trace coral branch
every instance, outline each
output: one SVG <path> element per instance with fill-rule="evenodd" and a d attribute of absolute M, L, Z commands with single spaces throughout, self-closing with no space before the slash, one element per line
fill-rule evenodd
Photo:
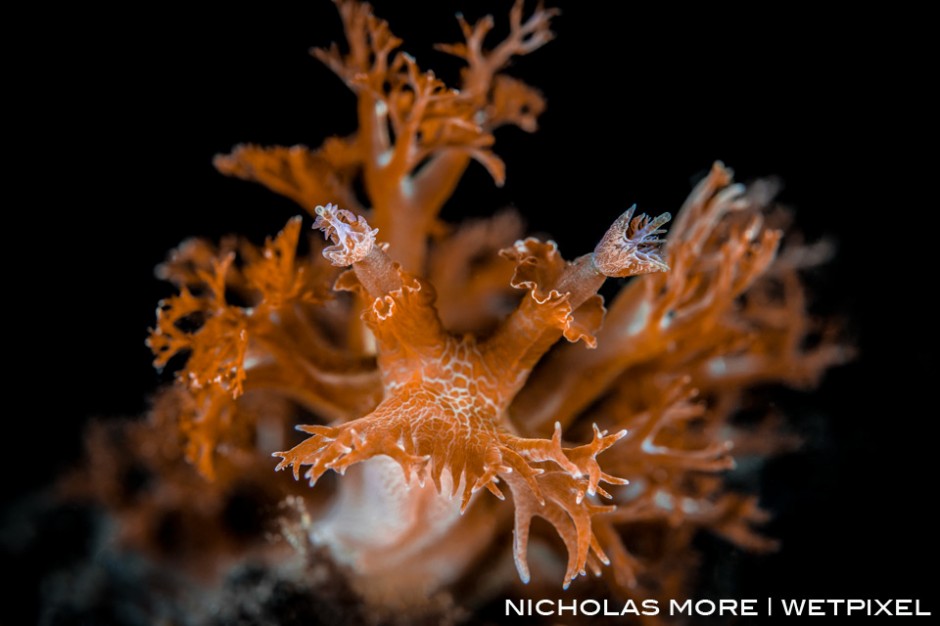
<path fill-rule="evenodd" d="M 311 151 L 306 146 L 278 147 L 267 148 L 246 144 L 236 146 L 229 155 L 217 155 L 212 163 L 223 174 L 261 183 L 273 191 L 290 198 L 309 212 L 313 212 L 315 206 L 334 200 L 361 212 L 353 187 L 356 174 L 361 165 L 361 158 L 354 144 L 348 140 L 331 137 L 319 150 Z"/>
<path fill-rule="evenodd" d="M 310 322 L 328 297 L 327 287 L 333 275 L 297 258 L 296 251 L 302 223 L 300 217 L 290 220 L 284 230 L 259 250 L 246 242 L 230 242 L 224 251 L 215 251 L 206 243 L 190 240 L 157 273 L 179 284 L 180 294 L 164 300 L 157 311 L 157 323 L 146 342 L 155 353 L 155 366 L 166 367 L 174 357 L 185 358 L 185 364 L 177 373 L 177 383 L 188 391 L 192 401 L 178 419 L 186 440 L 186 455 L 207 478 L 215 475 L 214 460 L 218 449 L 240 449 L 251 444 L 242 440 L 232 442 L 232 435 L 243 426 L 233 417 L 239 414 L 236 403 L 245 393 L 275 390 L 325 414 L 339 416 L 362 408 L 363 403 L 374 406 L 378 377 L 368 374 L 362 362 L 330 347 L 321 330 Z M 229 304 L 229 291 L 245 304 Z M 340 389 L 356 390 L 357 396 L 346 396 Z M 346 236 L 350 246 L 359 234 Z M 239 270 L 235 263 L 236 255 L 244 262 Z"/>
<path fill-rule="evenodd" d="M 528 432 L 545 431 L 556 419 L 567 425 L 591 400 L 624 379 L 631 370 L 654 371 L 661 367 L 680 375 L 691 374 L 695 385 L 704 390 L 715 387 L 701 375 L 711 355 L 722 354 L 725 359 L 737 353 L 753 358 L 766 353 L 766 366 L 748 369 L 758 378 L 775 379 L 767 368 L 783 362 L 792 373 L 806 370 L 802 363 L 817 363 L 811 369 L 818 372 L 846 357 L 841 350 L 823 350 L 817 359 L 805 353 L 794 338 L 806 336 L 801 300 L 790 297 L 787 315 L 779 317 L 791 339 L 786 351 L 767 345 L 767 353 L 753 345 L 754 337 L 770 338 L 768 334 L 754 333 L 756 316 L 739 311 L 738 302 L 752 290 L 759 294 L 763 277 L 772 275 L 781 233 L 766 227 L 761 216 L 766 195 L 761 187 L 751 196 L 743 186 L 731 184 L 731 174 L 718 163 L 708 177 L 700 183 L 683 208 L 666 241 L 665 262 L 672 268 L 669 272 L 652 274 L 631 284 L 618 295 L 597 338 L 599 349 L 590 353 L 565 348 L 552 355 L 512 408 Z M 715 372 L 734 361 L 714 361 Z M 585 372 L 583 377 L 566 376 L 573 368 Z"/>
<path fill-rule="evenodd" d="M 488 51 L 484 50 L 484 40 L 495 24 L 493 17 L 488 15 L 472 26 L 459 14 L 458 20 L 465 39 L 465 43 L 447 44 L 438 44 L 437 49 L 464 59 L 468 66 L 463 78 L 463 90 L 472 98 L 484 98 L 497 73 L 509 63 L 512 57 L 529 54 L 552 40 L 554 35 L 550 28 L 551 19 L 561 13 L 556 9 L 546 9 L 540 5 L 530 17 L 523 22 L 523 0 L 516 0 L 510 13 L 510 35 L 494 48 Z"/>
<path fill-rule="evenodd" d="M 520 2 L 510 12 L 510 36 L 490 51 L 483 51 L 483 39 L 493 23 L 490 17 L 472 28 L 461 20 L 467 43 L 444 48 L 461 56 L 468 62 L 460 90 L 450 89 L 431 72 L 421 70 L 413 57 L 397 50 L 401 43 L 384 20 L 376 18 L 368 4 L 345 0 L 336 2 L 344 27 L 349 51 L 343 52 L 337 44 L 311 52 L 335 72 L 358 97 L 358 130 L 347 139 L 330 138 L 320 150 L 311 152 L 303 146 L 264 148 L 249 145 L 236 147 L 230 155 L 216 157 L 215 164 L 223 173 L 259 182 L 292 199 L 312 213 L 316 207 L 334 201 L 368 216 L 391 246 L 393 256 L 408 272 L 423 273 L 427 238 L 437 227 L 437 216 L 472 159 L 484 166 L 498 185 L 504 184 L 505 164 L 492 150 L 495 127 L 511 123 L 531 132 L 545 104 L 538 92 L 516 79 L 498 74 L 513 56 L 530 53 L 551 40 L 550 20 L 558 12 L 540 7 L 524 21 Z M 354 190 L 354 182 L 361 177 L 371 206 L 361 206 Z"/>

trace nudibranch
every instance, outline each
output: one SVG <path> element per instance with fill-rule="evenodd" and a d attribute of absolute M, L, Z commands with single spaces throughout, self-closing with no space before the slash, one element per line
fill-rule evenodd
<path fill-rule="evenodd" d="M 627 481 L 602 471 L 595 457 L 626 435 L 625 429 L 611 434 L 594 426 L 591 442 L 566 447 L 559 422 L 550 439 L 521 437 L 508 416 L 508 408 L 536 363 L 561 337 L 592 346 L 605 309 L 597 292 L 607 276 L 621 277 L 668 270 L 660 254 L 662 227 L 671 216 L 633 216 L 633 207 L 615 220 L 594 251 L 568 263 L 562 259 L 554 243 L 528 238 L 501 252 L 516 265 L 511 285 L 528 293 L 490 336 L 453 335 L 444 328 L 435 309 L 435 293 L 431 284 L 394 263 L 364 218 L 330 204 L 316 207 L 315 225 L 334 243 L 322 252 L 333 265 L 352 268 L 341 274 L 334 288 L 355 292 L 366 301 L 362 318 L 374 336 L 384 397 L 370 414 L 341 424 L 298 426 L 311 436 L 291 450 L 274 453 L 282 459 L 276 469 L 291 468 L 298 479 L 303 465 L 312 486 L 328 469 L 343 474 L 357 464 L 369 465 L 358 474 L 359 490 L 344 486 L 346 495 L 316 527 L 316 539 L 330 546 L 338 560 L 355 564 L 357 572 L 367 575 L 373 562 L 385 572 L 446 532 L 471 503 L 475 494 L 484 489 L 501 500 L 506 496 L 499 485 L 507 486 L 515 506 L 514 559 L 521 579 L 530 580 L 526 554 L 532 517 L 547 519 L 557 530 L 568 551 L 564 587 L 576 577 L 610 562 L 591 529 L 591 516 L 616 508 L 598 503 L 598 497 L 612 498 L 601 484 L 624 485 Z M 401 541 L 408 534 L 422 539 Z"/>

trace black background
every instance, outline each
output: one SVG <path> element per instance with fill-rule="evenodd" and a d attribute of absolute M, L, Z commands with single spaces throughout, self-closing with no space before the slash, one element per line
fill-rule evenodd
<path fill-rule="evenodd" d="M 556 41 L 513 65 L 511 72 L 543 90 L 549 105 L 534 136 L 509 128 L 498 133 L 496 150 L 507 163 L 507 184 L 497 189 L 480 166 L 473 166 L 443 216 L 453 221 L 512 205 L 525 214 L 530 230 L 552 235 L 569 258 L 589 250 L 614 217 L 633 202 L 650 213 L 676 209 L 713 160 L 722 159 L 743 180 L 778 175 L 803 231 L 836 240 L 838 255 L 825 271 L 811 276 L 821 311 L 839 314 L 860 354 L 854 362 L 829 373 L 819 391 L 783 396 L 801 417 L 794 427 L 808 440 L 805 451 L 772 464 L 764 479 L 764 502 L 777 516 L 767 529 L 784 543 L 781 552 L 757 560 L 735 552 L 703 573 L 722 589 L 723 561 L 738 561 L 736 597 L 919 597 L 936 611 L 930 582 L 915 572 L 914 562 L 935 563 L 937 527 L 927 507 L 936 496 L 933 429 L 936 418 L 936 316 L 925 297 L 937 287 L 931 256 L 934 197 L 916 190 L 928 170 L 916 151 L 934 148 L 922 62 L 927 49 L 917 16 L 809 13 L 765 7 L 758 12 L 603 10 L 609 4 L 560 2 Z M 151 272 L 167 251 L 186 237 L 242 233 L 259 242 L 301 209 L 256 185 L 226 178 L 213 171 L 211 157 L 240 142 L 318 145 L 327 136 L 354 130 L 354 97 L 306 49 L 340 38 L 339 20 L 329 2 L 275 3 L 196 14 L 159 6 L 121 14 L 63 13 L 14 59 L 13 133 L 25 140 L 13 149 L 19 163 L 5 185 L 12 224 L 7 231 L 9 340 L 18 347 L 8 406 L 5 487 L 13 498 L 45 483 L 76 461 L 83 424 L 89 417 L 139 415 L 159 381 L 143 343 L 157 300 L 171 292 Z M 453 12 L 461 7 L 471 20 L 491 11 L 504 26 L 508 2 L 438 2 L 416 10 L 385 0 L 374 4 L 419 61 L 453 84 L 458 66 L 430 44 L 460 38 Z"/>

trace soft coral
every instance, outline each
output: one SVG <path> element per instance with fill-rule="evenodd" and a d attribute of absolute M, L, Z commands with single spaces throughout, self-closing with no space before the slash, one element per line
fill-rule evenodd
<path fill-rule="evenodd" d="M 484 488 L 503 498 L 499 483 L 508 486 L 515 509 L 515 557 L 522 578 L 529 578 L 525 557 L 532 516 L 548 519 L 569 552 L 561 579 L 566 584 L 588 568 L 607 575 L 612 588 L 628 595 L 667 593 L 684 580 L 692 535 L 704 527 L 754 550 L 770 546 L 749 527 L 764 518 L 754 498 L 730 491 L 720 473 L 733 465 L 734 445 L 767 454 L 773 447 L 730 425 L 745 388 L 764 381 L 806 385 L 848 354 L 831 333 L 808 317 L 797 271 L 820 260 L 819 248 L 795 245 L 778 255 L 782 232 L 770 226 L 768 187 L 733 185 L 730 172 L 718 163 L 695 190 L 663 243 L 664 217 L 621 215 L 593 253 L 566 263 L 552 241 L 515 240 L 519 222 L 505 215 L 450 230 L 437 216 L 473 159 L 501 183 L 505 167 L 492 150 L 494 129 L 509 123 L 531 132 L 545 103 L 537 91 L 501 73 L 513 55 L 527 54 L 550 40 L 553 11 L 539 7 L 525 20 L 520 1 L 511 10 L 509 36 L 490 51 L 482 46 L 493 20 L 461 24 L 466 42 L 442 48 L 468 62 L 456 91 L 396 49 L 400 42 L 365 3 L 338 1 L 349 47 L 316 52 L 356 93 L 359 129 L 348 137 L 328 139 L 320 149 L 242 146 L 215 161 L 222 172 L 257 181 L 299 202 L 334 242 L 323 255 L 297 256 L 301 220 L 296 219 L 262 248 L 231 239 L 218 248 L 196 241 L 184 243 L 161 270 L 182 292 L 163 303 L 151 341 L 161 367 L 177 354 L 190 355 L 177 378 L 177 418 L 189 460 L 211 479 L 221 459 L 228 475 L 241 461 L 288 448 L 285 427 L 304 420 L 309 439 L 278 455 L 299 474 L 304 464 L 312 482 L 329 470 L 349 470 L 310 527 L 314 540 L 327 545 L 375 597 L 417 598 L 460 577 L 507 525 L 507 505 L 473 494 Z M 647 273 L 621 288 L 606 314 L 597 290 L 606 277 Z M 259 403 L 282 407 L 286 399 L 306 412 L 243 410 Z M 644 536 L 657 536 L 654 550 L 637 548 Z M 772 442 L 788 441 L 768 428 Z M 462 267 L 469 260 L 480 273 Z"/>

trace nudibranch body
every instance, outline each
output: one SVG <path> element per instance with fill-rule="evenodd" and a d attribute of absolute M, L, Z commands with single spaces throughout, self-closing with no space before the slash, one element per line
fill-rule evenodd
<path fill-rule="evenodd" d="M 503 254 L 517 265 L 512 285 L 529 293 L 491 336 L 480 339 L 471 334 L 456 337 L 444 328 L 434 307 L 435 295 L 431 284 L 401 269 L 376 242 L 376 233 L 362 217 L 329 205 L 316 208 L 316 226 L 335 243 L 322 252 L 335 265 L 352 267 L 337 280 L 337 289 L 356 291 L 366 302 L 363 319 L 375 337 L 385 397 L 369 415 L 334 426 L 308 425 L 297 427 L 312 436 L 291 450 L 275 454 L 283 458 L 277 469 L 292 466 L 296 478 L 304 465 L 311 485 L 329 469 L 344 474 L 352 465 L 385 456 L 401 466 L 401 478 L 385 477 L 388 461 L 363 469 L 361 493 L 378 484 L 371 494 L 378 506 L 351 509 L 340 504 L 318 538 L 331 537 L 339 558 L 359 563 L 362 570 L 375 548 L 373 537 L 384 533 L 385 541 L 403 546 L 404 558 L 415 551 L 413 543 L 396 540 L 404 531 L 421 532 L 426 540 L 455 521 L 454 510 L 465 511 L 475 493 L 484 488 L 502 500 L 505 496 L 499 485 L 506 484 L 515 504 L 515 562 L 523 580 L 530 578 L 525 556 L 531 519 L 540 515 L 556 527 L 569 552 L 564 586 L 589 566 L 594 570 L 610 562 L 591 530 L 591 516 L 615 507 L 596 503 L 596 496 L 611 497 L 600 483 L 622 485 L 627 481 L 602 472 L 595 457 L 627 433 L 623 430 L 609 434 L 594 426 L 594 440 L 582 446 L 564 447 L 558 423 L 550 440 L 520 437 L 507 416 L 508 408 L 536 362 L 563 335 L 571 341 L 582 339 L 591 345 L 604 308 L 596 293 L 607 275 L 625 276 L 668 269 L 658 253 L 660 229 L 669 215 L 652 220 L 629 211 L 615 222 L 594 252 L 569 263 L 562 260 L 554 244 L 531 239 L 518 242 Z M 383 533 L 347 529 L 365 519 L 371 519 Z M 444 504 L 424 489 L 427 478 L 433 483 L 434 493 L 455 503 Z M 398 565 L 385 553 L 382 567 Z M 356 549 L 356 537 L 370 537 Z"/>

